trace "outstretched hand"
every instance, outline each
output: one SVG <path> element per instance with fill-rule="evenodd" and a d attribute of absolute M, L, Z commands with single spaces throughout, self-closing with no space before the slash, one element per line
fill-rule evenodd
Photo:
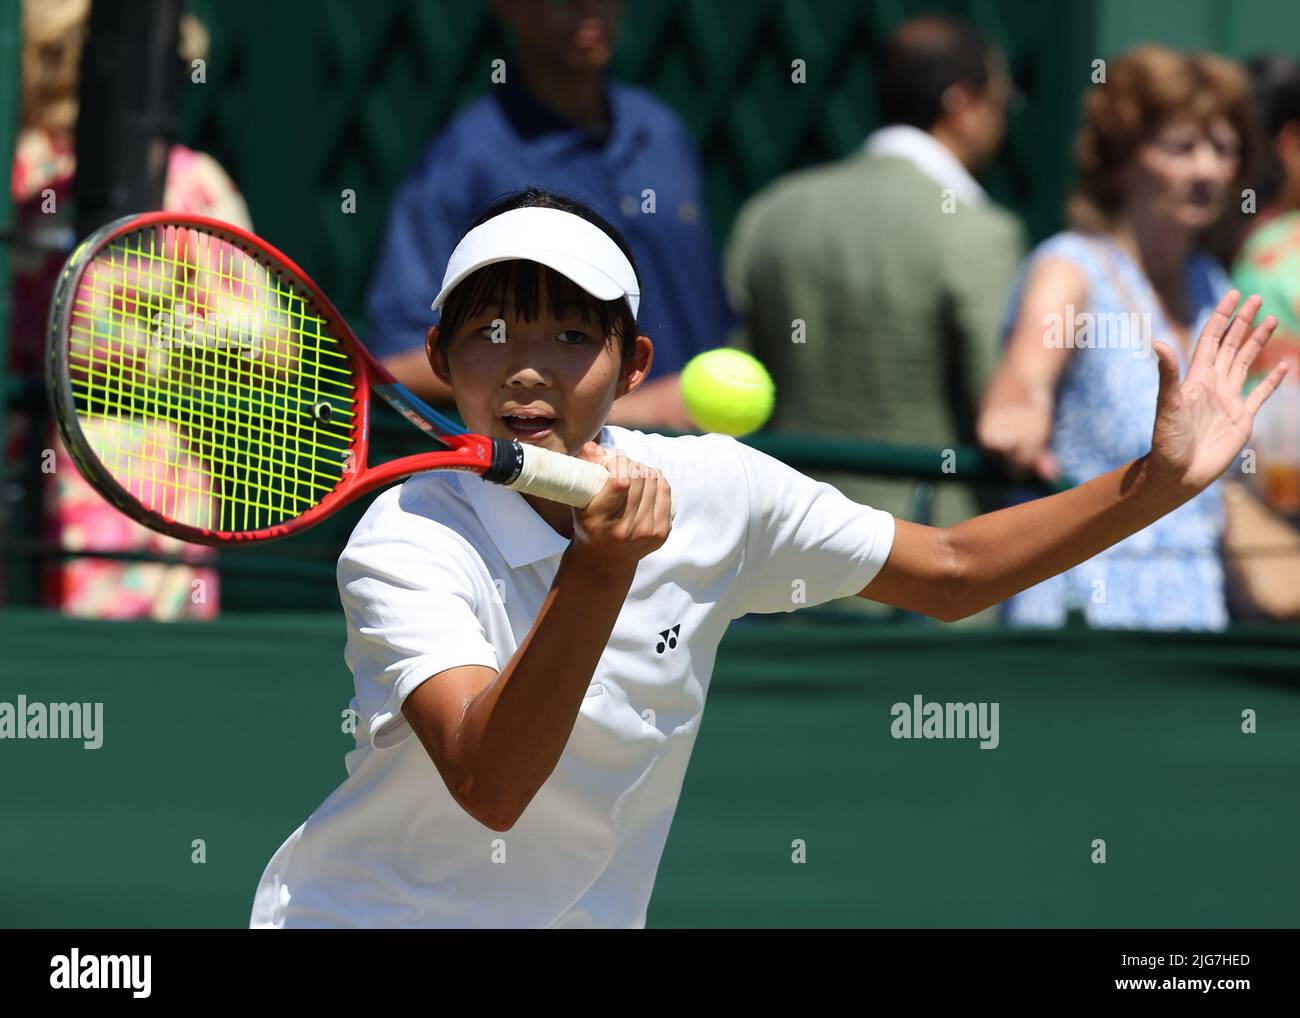
<path fill-rule="evenodd" d="M 1161 376 L 1151 455 L 1152 466 L 1189 495 L 1207 488 L 1232 462 L 1248 441 L 1256 412 L 1277 387 L 1286 372 L 1286 363 L 1280 363 L 1243 399 L 1242 390 L 1249 368 L 1276 328 L 1277 320 L 1271 315 L 1251 331 L 1252 322 L 1262 303 L 1259 297 L 1252 294 L 1234 317 L 1240 293 L 1232 289 L 1219 303 L 1199 337 L 1185 378 L 1180 379 L 1176 353 L 1163 342 L 1153 344 Z"/>

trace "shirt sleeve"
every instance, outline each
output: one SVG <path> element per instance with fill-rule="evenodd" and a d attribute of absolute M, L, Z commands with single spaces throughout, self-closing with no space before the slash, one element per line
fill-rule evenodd
<path fill-rule="evenodd" d="M 386 235 L 366 299 L 367 325 L 366 346 L 380 359 L 423 347 L 428 328 L 438 320 L 438 314 L 429 307 L 439 291 L 451 252 L 473 216 L 457 196 L 468 192 L 462 179 L 469 170 L 445 164 L 439 157 L 440 145 L 435 142 L 398 192 L 389 217 Z"/>
<path fill-rule="evenodd" d="M 368 725 L 371 743 L 377 750 L 396 746 L 412 734 L 400 710 L 406 697 L 425 680 L 455 666 L 478 665 L 499 669 L 497 656 L 476 610 L 477 595 L 470 574 L 469 554 L 434 521 L 418 520 L 424 527 L 411 535 L 375 529 L 353 537 L 337 562 L 337 582 L 347 627 L 346 661 L 354 676 L 359 715 Z"/>
<path fill-rule="evenodd" d="M 874 578 L 888 558 L 896 528 L 890 513 L 854 502 L 829 483 L 816 481 L 769 455 L 733 440 L 729 442 L 739 460 L 747 502 L 748 527 L 741 567 L 732 591 L 731 618 L 751 613 L 787 612 L 859 593 Z"/>

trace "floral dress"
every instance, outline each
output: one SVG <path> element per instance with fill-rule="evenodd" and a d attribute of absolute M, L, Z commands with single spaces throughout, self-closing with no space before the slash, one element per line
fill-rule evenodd
<path fill-rule="evenodd" d="M 44 603 L 70 616 L 109 619 L 212 619 L 219 613 L 219 578 L 213 567 L 203 565 L 213 559 L 212 549 L 184 543 L 146 529 L 117 511 L 84 481 L 52 428 L 42 444 L 53 453 L 53 470 L 46 476 L 44 536 L 70 551 L 143 552 L 181 557 L 189 564 L 133 563 L 100 558 L 69 558 L 49 564 L 42 578 Z M 17 222 L 24 228 L 70 225 L 71 189 L 76 160 L 68 140 L 45 130 L 29 129 L 20 134 L 13 167 L 12 186 Z M 19 252 L 14 259 L 14 300 L 9 371 L 17 377 L 39 377 L 42 364 L 46 312 L 64 256 Z M 169 211 L 209 215 L 251 229 L 246 205 L 225 172 L 209 156 L 175 145 L 169 155 L 163 206 Z M 176 441 L 176 436 L 124 422 L 96 422 L 95 427 L 115 427 L 114 443 L 132 447 Z M 8 422 L 5 454 L 12 463 L 33 438 L 30 419 L 17 413 Z M 175 476 L 167 479 L 179 487 L 198 483 L 187 474 L 183 456 L 168 457 L 177 465 Z"/>
<path fill-rule="evenodd" d="M 1187 372 L 1187 360 L 1163 315 L 1153 289 L 1139 265 L 1113 239 L 1064 231 L 1039 244 L 1022 266 L 1008 304 L 1007 336 L 1018 313 L 1024 282 L 1035 265 L 1046 257 L 1071 261 L 1087 279 L 1087 305 L 1063 319 L 1062 335 L 1079 337 L 1058 385 L 1050 445 L 1064 476 L 1081 483 L 1141 457 L 1150 451 L 1158 389 L 1157 361 L 1149 346 L 1156 341 L 1166 342 L 1178 355 L 1181 374 Z M 1222 630 L 1228 623 L 1221 545 L 1225 515 L 1218 481 L 1199 495 L 1151 525 L 1078 566 L 1010 598 L 1003 607 L 1003 620 L 1018 626 L 1060 626 L 1071 610 L 1080 612 L 1092 627 L 1121 629 Z M 1196 338 L 1222 295 L 1231 287 L 1227 276 L 1210 255 L 1192 254 L 1184 263 L 1186 288 L 1194 319 L 1190 335 Z"/>

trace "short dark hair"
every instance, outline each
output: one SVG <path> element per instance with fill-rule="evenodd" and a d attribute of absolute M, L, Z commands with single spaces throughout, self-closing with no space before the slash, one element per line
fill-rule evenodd
<path fill-rule="evenodd" d="M 1291 121 L 1300 121 L 1300 64 L 1290 58 L 1273 55 L 1260 55 L 1248 60 L 1246 67 L 1250 82 L 1251 95 L 1260 124 L 1266 136 L 1271 140 L 1285 124 Z"/>
<path fill-rule="evenodd" d="M 1250 93 L 1260 132 L 1260 164 L 1252 184 L 1256 191 L 1259 206 L 1275 204 L 1279 199 L 1286 173 L 1274 154 L 1272 143 L 1286 123 L 1300 120 L 1300 63 L 1286 57 L 1265 54 L 1251 58 L 1245 65 L 1249 80 Z"/>
<path fill-rule="evenodd" d="M 541 314 L 541 293 L 544 286 L 551 311 L 559 317 L 577 311 L 584 322 L 597 321 L 606 340 L 617 337 L 624 362 L 633 356 L 638 329 L 635 317 L 624 298 L 607 301 L 599 300 L 550 267 L 522 259 L 491 264 L 473 273 L 455 287 L 443 302 L 438 344 L 445 354 L 450 339 L 465 321 L 483 312 L 495 300 L 503 316 L 505 294 L 512 295 L 514 316 L 530 322 Z M 471 223 L 465 233 L 502 214 L 521 208 L 550 208 L 572 213 L 600 228 L 617 245 L 632 266 L 640 290 L 640 277 L 631 248 L 618 230 L 582 201 L 541 188 L 532 187 L 498 198 Z"/>
<path fill-rule="evenodd" d="M 958 17 L 926 15 L 905 21 L 888 40 L 878 65 L 877 86 L 882 120 L 885 125 L 907 125 L 929 131 L 944 115 L 942 96 L 953 85 L 966 82 L 982 93 L 988 87 L 994 46 L 971 25 Z"/>

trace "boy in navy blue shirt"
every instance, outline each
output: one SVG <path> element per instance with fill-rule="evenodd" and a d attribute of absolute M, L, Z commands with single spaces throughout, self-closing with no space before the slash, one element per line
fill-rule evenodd
<path fill-rule="evenodd" d="M 695 354 L 724 344 L 735 322 L 722 281 L 718 253 L 707 222 L 698 154 L 679 117 L 650 93 L 609 79 L 605 74 L 622 5 L 497 1 L 492 8 L 514 31 L 518 56 L 502 68 L 506 80 L 457 114 L 427 148 L 397 194 L 367 305 L 367 343 L 399 380 L 433 403 L 450 404 L 451 391 L 431 374 L 423 347 L 432 321 L 426 295 L 437 291 L 450 253 L 474 216 L 502 194 L 537 185 L 580 199 L 618 227 L 634 251 L 647 296 L 638 318 L 641 329 L 654 340 L 654 360 L 647 383 L 614 406 L 610 424 L 690 429 L 676 381 L 681 368 Z"/>

